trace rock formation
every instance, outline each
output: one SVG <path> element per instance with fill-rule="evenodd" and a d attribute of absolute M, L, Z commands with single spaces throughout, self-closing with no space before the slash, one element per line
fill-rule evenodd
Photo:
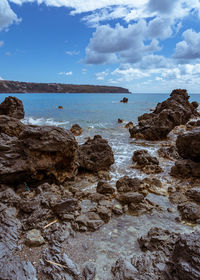
<path fill-rule="evenodd" d="M 23 119 L 24 117 L 24 108 L 21 100 L 17 99 L 19 98 L 8 96 L 10 97 L 6 97 L 4 101 L 0 104 L 0 115 L 5 115 L 18 119 Z"/>
<path fill-rule="evenodd" d="M 143 116 L 138 117 L 138 125 L 135 127 L 129 130 L 131 137 L 144 139 L 149 140 L 161 140 L 166 138 L 168 134 L 174 127 L 182 124 L 186 124 L 191 117 L 198 115 L 197 110 L 196 104 L 191 103 L 188 101 L 189 97 L 186 90 L 176 89 L 178 90 L 173 90 L 169 98 L 161 103 L 158 103 L 155 110 L 151 113 L 142 115 Z"/>

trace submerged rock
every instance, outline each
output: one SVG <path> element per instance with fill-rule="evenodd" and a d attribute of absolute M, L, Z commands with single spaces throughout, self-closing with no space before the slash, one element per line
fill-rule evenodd
<path fill-rule="evenodd" d="M 153 112 L 149 114 L 145 114 L 137 118 L 139 122 L 137 126 L 129 130 L 131 137 L 144 139 L 149 140 L 160 140 L 165 139 L 170 131 L 177 125 L 186 124 L 191 117 L 198 115 L 197 108 L 188 101 L 189 97 L 186 90 L 177 89 L 173 90 L 170 96 L 166 101 L 157 104 L 156 108 Z"/>
<path fill-rule="evenodd" d="M 90 171 L 95 173 L 101 170 L 109 170 L 110 166 L 114 163 L 114 157 L 113 152 L 107 141 L 100 136 L 101 135 L 97 135 L 92 139 L 87 140 L 84 144 L 79 147 L 78 155 L 79 167 L 80 170 Z"/>
<path fill-rule="evenodd" d="M 119 102 L 124 103 L 128 103 L 128 98 L 125 97 Z"/>
<path fill-rule="evenodd" d="M 24 109 L 22 101 L 15 97 L 14 97 L 8 96 L 10 97 L 6 97 L 4 101 L 0 104 L 0 115 L 5 115 L 18 119 L 23 119 L 25 114 L 24 111 Z"/>

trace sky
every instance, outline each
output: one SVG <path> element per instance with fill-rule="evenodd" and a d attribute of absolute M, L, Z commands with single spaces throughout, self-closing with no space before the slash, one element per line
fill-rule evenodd
<path fill-rule="evenodd" d="M 31 82 L 49 82 L 79 84 L 90 84 L 109 85 L 127 87 L 132 93 L 167 93 L 176 88 L 185 88 L 191 93 L 200 93 L 200 0 L 58 0 L 0 0 L 0 79 Z"/>

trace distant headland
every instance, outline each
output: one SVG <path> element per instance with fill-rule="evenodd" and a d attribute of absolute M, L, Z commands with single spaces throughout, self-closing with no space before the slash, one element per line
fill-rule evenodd
<path fill-rule="evenodd" d="M 88 85 L 78 85 L 70 84 L 48 83 L 37 83 L 23 82 L 13 81 L 1 80 L 0 83 L 0 93 L 130 93 L 128 89 L 120 87 L 112 86 Z"/>

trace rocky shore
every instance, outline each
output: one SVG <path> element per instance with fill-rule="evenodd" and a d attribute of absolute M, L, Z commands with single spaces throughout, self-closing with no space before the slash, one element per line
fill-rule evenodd
<path fill-rule="evenodd" d="M 22 82 L 14 81 L 0 80 L 0 93 L 129 93 L 129 90 L 121 87 L 111 86 L 87 85 L 77 85 L 69 84 L 47 83 L 38 83 Z"/>
<path fill-rule="evenodd" d="M 138 117 L 138 125 L 129 128 L 132 144 L 143 146 L 131 155 L 132 167 L 128 166 L 144 176 L 131 177 L 126 175 L 113 182 L 110 171 L 115 160 L 113 151 L 107 140 L 98 135 L 88 139 L 80 145 L 75 137 L 83 132 L 77 124 L 71 131 L 58 127 L 25 125 L 22 121 L 25 113 L 22 102 L 15 97 L 7 97 L 0 105 L 0 270 L 0 280 L 41 280 L 45 279 L 90 280 L 196 280 L 200 279 L 200 135 L 198 104 L 190 101 L 186 90 L 174 90 L 166 101 L 160 103 L 152 113 Z M 145 145 L 152 145 L 157 144 L 157 156 L 153 155 L 145 150 Z M 157 227 L 158 222 L 163 226 Z"/>

